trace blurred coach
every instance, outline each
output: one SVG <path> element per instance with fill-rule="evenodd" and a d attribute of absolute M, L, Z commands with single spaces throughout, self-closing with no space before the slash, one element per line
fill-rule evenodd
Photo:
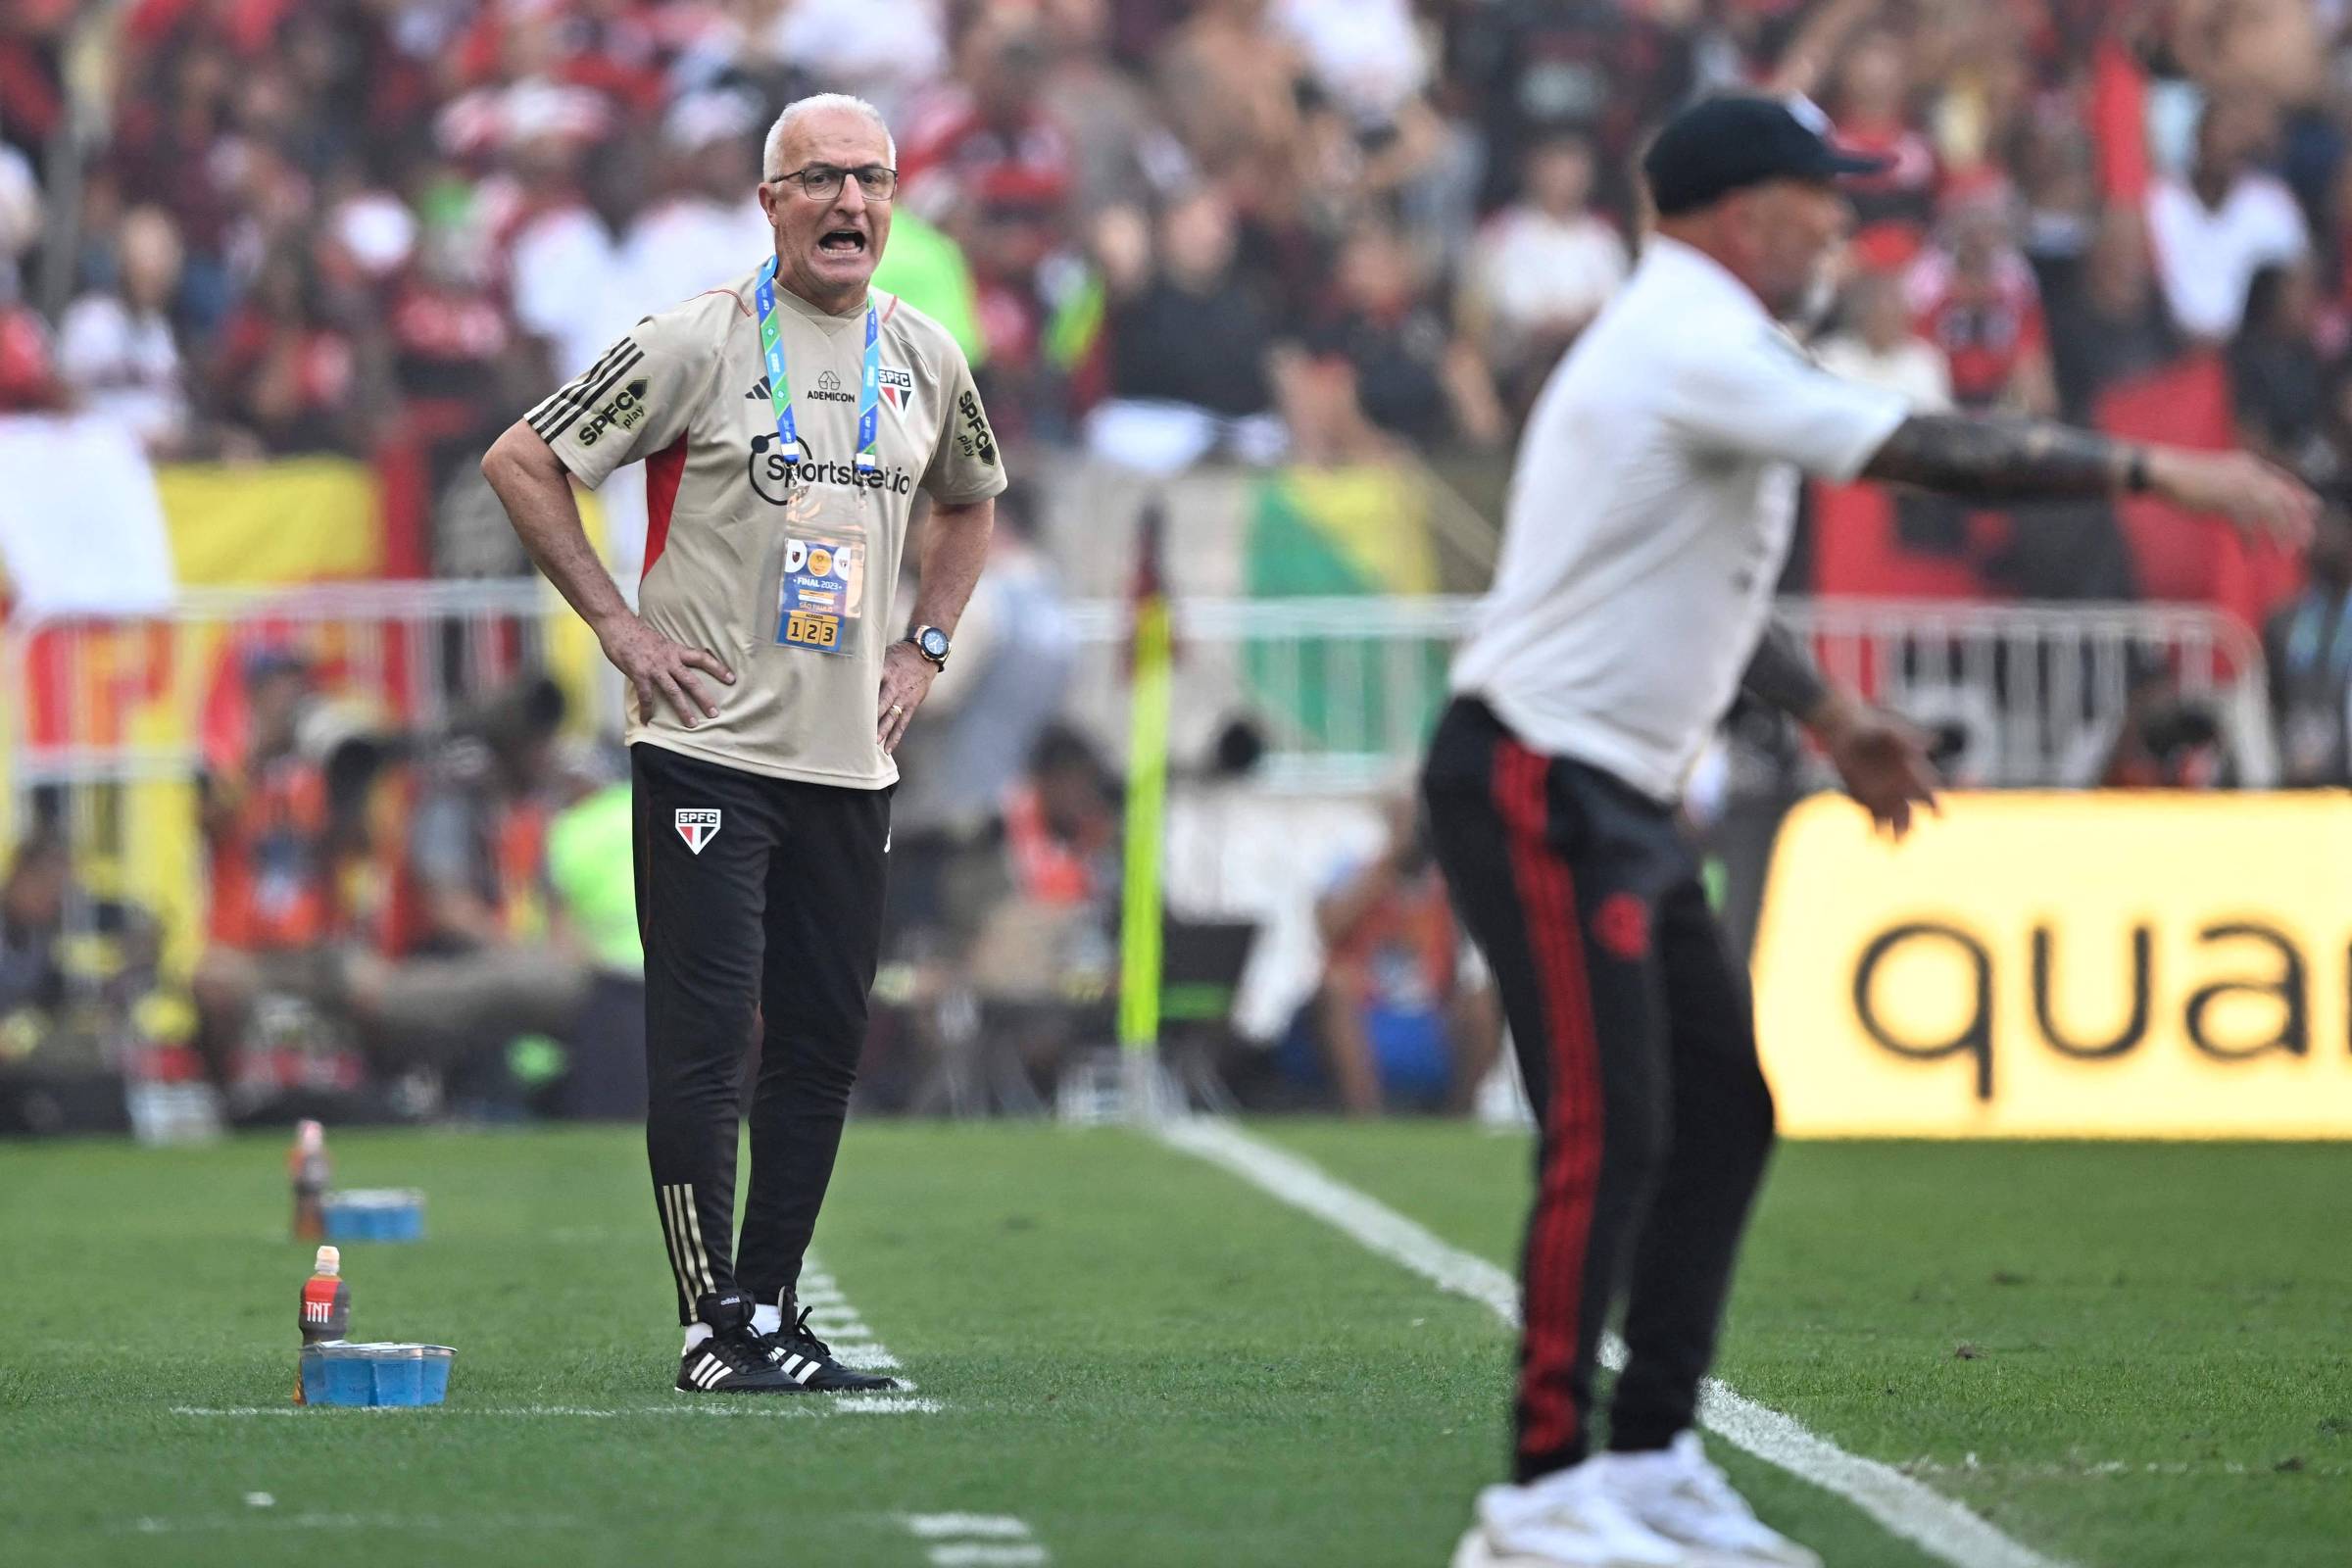
<path fill-rule="evenodd" d="M 1694 105 L 1666 124 L 1643 162 L 1658 220 L 1637 269 L 1549 378 L 1532 413 L 1515 472 L 1496 582 L 1453 671 L 1455 698 L 1437 729 L 1423 782 L 1435 843 L 1450 890 L 1494 973 L 1540 1126 L 1538 1190 L 1524 1249 L 1525 1324 L 1516 1413 L 1515 1484 L 1485 1490 L 1456 1568 L 1818 1566 L 1818 1557 L 1760 1523 L 1702 1452 L 1691 1429 L 1743 1226 L 1772 1143 L 1773 1107 L 1758 1062 L 1746 986 L 1717 927 L 1674 811 L 1688 770 L 1740 686 L 1807 723 L 1854 796 L 1898 834 L 1934 782 L 1917 735 L 1821 681 L 1797 641 L 1768 627 L 1772 596 L 1790 537 L 1800 473 L 1901 481 L 1983 502 L 2143 491 L 2292 536 L 2308 529 L 2315 500 L 2299 483 L 2249 456 L 2130 446 L 2050 422 L 1910 414 L 1904 398 L 1822 371 L 1781 322 L 1814 313 L 1852 215 L 1835 179 L 1881 166 L 1838 151 L 1788 106 L 1737 96 Z M 1593 1374 L 1604 1321 L 1622 1298 L 1628 1360 L 1613 1390 L 1608 1453 L 1590 1445 Z"/>

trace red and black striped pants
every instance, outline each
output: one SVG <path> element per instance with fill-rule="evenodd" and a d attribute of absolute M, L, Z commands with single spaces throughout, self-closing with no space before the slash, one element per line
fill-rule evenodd
<path fill-rule="evenodd" d="M 1480 702 L 1455 701 L 1437 729 L 1423 782 L 1434 844 L 1461 918 L 1494 970 L 1539 1127 L 1536 1198 L 1523 1250 L 1524 1329 L 1517 1398 L 1515 1472 L 1522 1482 L 1582 1461 L 1592 1446 L 1592 1381 L 1605 1320 L 1621 1299 L 1629 1357 L 1610 1399 L 1609 1446 L 1625 1451 L 1662 1447 L 1692 1423 L 1697 1390 L 1711 1361 L 1739 1243 L 1772 1145 L 1773 1104 L 1758 1062 L 1747 987 L 1705 900 L 1695 859 L 1668 809 L 1601 770 L 1529 750 Z"/>

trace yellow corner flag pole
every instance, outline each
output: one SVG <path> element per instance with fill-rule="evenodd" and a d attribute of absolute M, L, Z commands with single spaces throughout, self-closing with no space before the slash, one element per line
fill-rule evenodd
<path fill-rule="evenodd" d="M 1141 553 L 1134 585 L 1131 701 L 1126 801 L 1118 1028 L 1129 1115 L 1146 1120 L 1157 1113 L 1157 1051 L 1161 1013 L 1162 925 L 1161 884 L 1173 656 L 1172 614 L 1160 569 L 1161 513 L 1155 502 L 1142 518 Z"/>

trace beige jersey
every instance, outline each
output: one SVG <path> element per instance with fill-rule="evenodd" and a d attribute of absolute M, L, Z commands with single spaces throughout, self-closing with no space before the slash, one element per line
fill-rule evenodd
<path fill-rule="evenodd" d="M 898 775 L 874 737 L 883 651 L 907 629 L 888 622 L 910 509 L 918 486 L 939 504 L 963 505 L 998 495 L 1007 484 L 1000 453 L 962 353 L 940 324 L 889 294 L 871 293 L 879 323 L 881 404 L 875 468 L 862 474 L 855 464 L 864 353 L 864 310 L 835 318 L 778 287 L 776 307 L 803 461 L 784 461 L 763 367 L 751 271 L 730 288 L 711 291 L 641 321 L 587 371 L 534 408 L 525 418 L 570 471 L 591 488 L 627 461 L 646 463 L 649 525 L 638 612 L 655 629 L 683 644 L 715 652 L 737 674 L 734 686 L 702 679 L 720 711 L 689 731 L 664 703 L 649 715 L 632 700 L 626 738 L 756 773 L 857 788 L 884 788 Z"/>

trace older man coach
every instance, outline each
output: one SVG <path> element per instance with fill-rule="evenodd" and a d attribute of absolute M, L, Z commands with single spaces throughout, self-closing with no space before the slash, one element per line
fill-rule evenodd
<path fill-rule="evenodd" d="M 795 1285 L 836 1159 L 877 963 L 896 749 L 950 653 L 950 636 L 980 572 L 1005 472 L 964 357 L 939 324 L 868 283 L 888 241 L 897 181 L 894 140 L 870 104 L 831 93 L 792 103 L 769 130 L 759 197 L 775 244 L 732 284 L 659 311 L 501 436 L 482 466 L 535 562 L 589 625 L 629 684 L 637 896 L 647 967 L 650 1158 L 662 1241 L 686 1336 L 675 1387 L 700 1394 L 830 1392 L 890 1387 L 838 1361 L 796 1309 Z M 571 491 L 633 460 L 646 463 L 649 524 L 639 607 L 631 612 L 586 541 Z M 733 1237 L 740 1073 L 758 1006 L 763 1054 L 751 1107 L 751 1185 L 739 1244 Z M 911 625 L 886 624 L 916 489 L 931 496 Z"/>
<path fill-rule="evenodd" d="M 1556 369 L 1533 410 L 1512 483 L 1506 536 L 1492 594 L 1453 672 L 1456 697 L 1436 730 L 1424 780 L 1434 841 L 1450 888 L 1495 975 L 1540 1124 L 1537 1192 L 1524 1251 L 1525 1320 L 1516 1409 L 1515 1484 L 1484 1491 L 1455 1568 L 1722 1568 L 1819 1561 L 1755 1519 L 1690 1433 L 1743 1226 L 1772 1143 L 1773 1104 L 1759 1067 L 1744 977 L 1727 950 L 1673 816 L 1685 775 L 1740 684 L 1806 721 L 1861 804 L 1898 833 L 1934 783 L 1916 735 L 1822 682 L 1793 639 L 1767 633 L 1771 596 L 1788 544 L 1800 472 L 1902 481 L 1980 500 L 2149 491 L 2291 537 L 2309 526 L 2315 499 L 2293 479 L 2249 457 L 2131 446 L 2046 422 L 1909 415 L 1900 397 L 1828 375 L 1778 322 L 1806 314 L 1851 217 L 1834 179 L 1875 166 L 1838 152 L 1788 106 L 1729 97 L 1689 108 L 1662 130 L 1643 162 L 1658 220 L 1635 272 Z M 1610 1399 L 1607 1452 L 1592 1440 L 1594 1369 L 1604 1322 L 1622 1301 L 1628 1358 Z"/>

